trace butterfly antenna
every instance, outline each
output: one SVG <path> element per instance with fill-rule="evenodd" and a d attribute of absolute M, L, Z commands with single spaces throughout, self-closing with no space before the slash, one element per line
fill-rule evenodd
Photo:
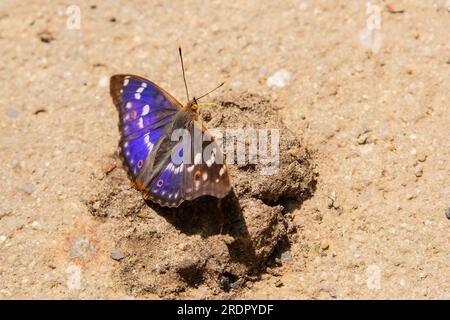
<path fill-rule="evenodd" d="M 226 82 L 222 82 L 220 85 L 206 93 L 196 99 L 198 100 L 208 95 L 218 89 L 223 86 Z"/>
<path fill-rule="evenodd" d="M 186 93 L 188 102 L 190 101 L 188 89 L 187 83 L 185 75 L 185 71 L 183 59 L 182 53 L 181 46 L 178 47 L 179 51 L 179 54 L 181 62 L 182 71 L 184 83 L 185 85 Z"/>

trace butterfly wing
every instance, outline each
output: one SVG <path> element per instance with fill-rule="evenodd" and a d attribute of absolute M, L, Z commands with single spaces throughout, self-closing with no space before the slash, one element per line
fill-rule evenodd
<path fill-rule="evenodd" d="M 231 190 L 230 180 L 228 176 L 227 168 L 223 161 L 222 151 L 216 141 L 204 141 L 200 153 L 194 154 L 194 142 L 191 138 L 190 153 L 190 159 L 189 163 L 184 163 L 176 164 L 170 156 L 172 152 L 179 154 L 186 151 L 178 144 L 171 144 L 170 151 L 165 151 L 166 156 L 161 168 L 161 173 L 154 178 L 149 185 L 147 196 L 153 201 L 165 206 L 173 207 L 177 207 L 185 200 L 192 200 L 201 196 L 206 195 L 222 198 L 226 196 Z M 180 116 L 185 118 L 183 129 L 187 129 L 190 133 L 190 138 L 195 137 L 194 130 L 200 130 L 203 135 L 208 135 L 205 128 L 195 121 L 184 111 L 180 111 Z M 205 159 L 201 159 L 200 155 L 206 149 L 211 151 Z"/>
<path fill-rule="evenodd" d="M 110 82 L 110 93 L 114 103 L 119 113 L 119 129 L 121 133 L 121 137 L 119 145 L 121 156 L 131 178 L 136 184 L 138 189 L 142 189 L 142 172 L 144 165 L 148 163 L 149 155 L 158 153 L 158 148 L 167 133 L 168 126 L 182 106 L 177 100 L 164 90 L 152 82 L 144 78 L 138 76 L 126 74 L 119 74 L 111 77 Z"/>
<path fill-rule="evenodd" d="M 225 197 L 231 190 L 230 180 L 228 174 L 228 169 L 225 163 L 221 147 L 202 124 L 196 121 L 192 121 L 191 132 L 191 136 L 196 136 L 196 131 L 202 133 L 203 139 L 201 151 L 196 151 L 192 140 L 192 151 L 191 164 L 185 166 L 184 199 L 191 200 L 204 195 L 208 195 L 220 198 Z"/>

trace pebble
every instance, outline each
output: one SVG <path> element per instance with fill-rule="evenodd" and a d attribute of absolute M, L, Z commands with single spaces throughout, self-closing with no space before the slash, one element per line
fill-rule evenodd
<path fill-rule="evenodd" d="M 408 199 L 406 200 L 411 200 L 415 198 L 416 198 L 416 196 L 412 194 L 407 194 L 406 198 Z"/>
<path fill-rule="evenodd" d="M 328 208 L 331 208 L 329 209 L 333 208 L 334 204 L 334 200 L 332 198 L 328 198 L 327 203 Z"/>
<path fill-rule="evenodd" d="M 92 208 L 96 211 L 98 211 L 100 208 L 100 202 L 98 201 L 96 202 L 92 205 Z"/>
<path fill-rule="evenodd" d="M 322 240 L 321 244 L 321 248 L 322 250 L 326 250 L 329 249 L 329 242 L 326 240 Z"/>
<path fill-rule="evenodd" d="M 364 143 L 365 145 L 368 139 L 367 135 L 365 134 L 361 134 L 357 139 L 358 144 L 363 145 Z"/>
<path fill-rule="evenodd" d="M 284 263 L 288 262 L 292 260 L 292 255 L 291 251 L 286 251 L 282 253 L 280 259 L 282 263 Z"/>
<path fill-rule="evenodd" d="M 423 169 L 419 167 L 417 168 L 416 168 L 415 172 L 415 176 L 418 177 L 422 177 L 423 173 Z"/>
<path fill-rule="evenodd" d="M 230 290 L 230 281 L 228 277 L 224 276 L 222 276 L 220 280 L 219 287 L 223 290 L 227 292 Z"/>
<path fill-rule="evenodd" d="M 337 294 L 335 290 L 332 290 L 328 291 L 328 292 L 330 296 L 330 297 L 335 298 L 337 298 Z"/>
<path fill-rule="evenodd" d="M 320 211 L 316 211 L 315 215 L 314 216 L 314 220 L 319 221 L 317 222 L 321 222 L 323 219 L 323 217 Z"/>
<path fill-rule="evenodd" d="M 17 110 L 11 108 L 7 108 L 5 111 L 6 115 L 9 117 L 14 118 L 18 117 L 19 114 Z"/>
<path fill-rule="evenodd" d="M 32 194 L 34 190 L 32 186 L 25 186 L 24 188 L 23 186 L 23 191 L 28 194 L 30 195 Z"/>
<path fill-rule="evenodd" d="M 280 287 L 283 286 L 283 282 L 279 279 L 277 279 L 274 284 L 276 287 Z"/>
<path fill-rule="evenodd" d="M 448 207 L 445 212 L 447 218 L 450 219 L 450 207 Z"/>
<path fill-rule="evenodd" d="M 285 87 L 290 84 L 290 83 L 292 79 L 292 73 L 285 69 L 280 69 L 280 70 L 276 72 L 271 76 L 267 79 L 267 85 L 270 87 L 281 88 Z"/>
<path fill-rule="evenodd" d="M 42 224 L 38 221 L 34 221 L 31 223 L 31 227 L 36 230 L 40 229 L 41 225 Z"/>
<path fill-rule="evenodd" d="M 118 261 L 122 260 L 125 256 L 123 252 L 119 250 L 116 249 L 116 250 L 111 251 L 110 253 L 110 257 L 114 260 Z"/>
<path fill-rule="evenodd" d="M 237 81 L 233 81 L 229 83 L 229 87 L 232 89 L 240 89 L 242 86 L 242 81 L 236 80 Z"/>
<path fill-rule="evenodd" d="M 99 81 L 99 86 L 102 87 L 106 87 L 108 84 L 109 80 L 107 76 L 103 76 Z"/>
<path fill-rule="evenodd" d="M 419 153 L 417 156 L 417 160 L 420 162 L 425 162 L 427 158 L 427 155 L 422 153 Z"/>
<path fill-rule="evenodd" d="M 241 289 L 243 284 L 244 284 L 244 279 L 238 279 L 238 280 L 230 284 L 230 286 L 231 288 L 236 290 Z"/>
<path fill-rule="evenodd" d="M 47 31 L 42 31 L 44 32 L 40 32 L 38 35 L 41 41 L 45 43 L 49 43 L 53 41 L 55 39 L 51 32 Z"/>

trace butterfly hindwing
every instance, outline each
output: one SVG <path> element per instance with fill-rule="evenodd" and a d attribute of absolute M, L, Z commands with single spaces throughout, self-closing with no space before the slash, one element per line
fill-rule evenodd
<path fill-rule="evenodd" d="M 196 136 L 195 130 L 202 132 L 202 149 L 196 151 L 192 140 L 192 147 L 191 164 L 185 166 L 184 181 L 185 179 L 184 198 L 188 201 L 204 195 L 210 195 L 218 198 L 222 198 L 228 194 L 231 188 L 227 167 L 225 163 L 221 149 L 217 142 L 208 132 L 206 128 L 196 121 L 192 121 L 191 136 Z"/>
<path fill-rule="evenodd" d="M 151 200 L 165 206 L 176 207 L 185 200 L 191 200 L 204 195 L 209 195 L 221 198 L 227 195 L 231 188 L 226 164 L 224 164 L 222 153 L 219 146 L 216 141 L 205 141 L 201 142 L 201 149 L 200 153 L 195 154 L 194 139 L 193 140 L 195 130 L 202 132 L 203 136 L 208 134 L 200 124 L 192 119 L 189 119 L 185 128 L 190 132 L 191 142 L 189 146 L 190 150 L 178 149 L 180 144 L 172 144 L 170 150 L 165 151 L 164 161 L 160 167 L 159 174 L 154 176 L 146 191 Z M 187 162 L 177 163 L 171 156 L 172 153 L 182 155 L 187 152 L 189 159 Z M 211 150 L 210 155 L 204 154 L 203 150 Z M 186 113 L 185 117 L 190 117 Z M 204 155 L 200 158 L 200 154 Z"/>

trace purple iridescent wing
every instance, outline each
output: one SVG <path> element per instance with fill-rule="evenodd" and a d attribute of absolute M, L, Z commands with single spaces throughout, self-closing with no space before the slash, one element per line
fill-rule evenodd
<path fill-rule="evenodd" d="M 182 107 L 180 103 L 168 93 L 152 82 L 144 78 L 132 75 L 113 75 L 110 80 L 110 93 L 114 103 L 119 113 L 119 129 L 121 133 L 121 137 L 119 145 L 121 156 L 131 178 L 138 188 L 142 190 L 142 172 L 145 164 L 152 153 L 156 153 L 161 140 L 165 137 L 168 126 L 174 118 L 176 114 Z"/>

